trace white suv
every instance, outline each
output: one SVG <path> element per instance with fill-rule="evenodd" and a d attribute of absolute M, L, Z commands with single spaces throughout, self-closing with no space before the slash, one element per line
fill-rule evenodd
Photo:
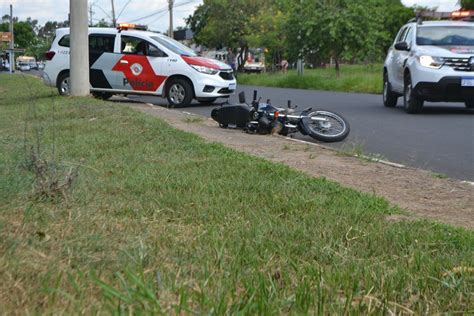
<path fill-rule="evenodd" d="M 431 101 L 464 102 L 467 108 L 474 108 L 474 22 L 452 21 L 431 21 L 423 22 L 419 20 L 404 25 L 400 30 L 385 60 L 383 75 L 384 86 L 383 91 L 383 102 L 386 107 L 395 107 L 399 96 L 403 96 L 403 103 L 407 113 L 417 113 L 421 111 L 424 101 Z"/>
<path fill-rule="evenodd" d="M 166 97 L 171 106 L 185 106 L 190 104 L 193 98 L 202 103 L 213 103 L 217 98 L 228 97 L 236 90 L 236 81 L 231 67 L 224 63 L 211 59 L 197 56 L 193 50 L 170 38 L 160 34 L 141 30 L 132 29 L 129 24 L 116 29 L 110 28 L 89 28 L 89 39 L 90 89 L 92 94 L 105 99 L 109 98 L 114 94 L 141 94 L 154 95 Z M 48 85 L 57 87 L 60 95 L 69 95 L 69 76 L 70 32 L 69 28 L 57 29 L 51 49 L 46 55 L 47 61 L 44 70 L 43 80 Z"/>

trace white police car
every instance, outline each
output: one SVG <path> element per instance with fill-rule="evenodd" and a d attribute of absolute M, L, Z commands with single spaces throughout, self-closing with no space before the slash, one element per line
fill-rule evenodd
<path fill-rule="evenodd" d="M 383 77 L 384 84 L 383 91 L 383 104 L 388 107 L 395 107 L 399 96 L 403 96 L 403 103 L 407 113 L 416 113 L 421 111 L 424 101 L 431 101 L 464 102 L 467 108 L 474 108 L 474 22 L 464 21 L 428 21 L 424 22 L 419 19 L 416 21 L 412 21 L 402 27 L 397 35 L 395 40 L 387 55 L 384 66 Z M 453 16 L 460 15 L 465 17 L 474 16 L 474 11 L 468 11 L 460 12 L 453 12 Z"/>
<path fill-rule="evenodd" d="M 131 24 L 121 24 L 117 29 L 109 28 L 89 28 L 90 91 L 94 95 L 106 99 L 115 94 L 141 94 L 161 96 L 166 97 L 171 106 L 185 106 L 190 104 L 193 98 L 202 103 L 212 103 L 218 98 L 228 97 L 236 90 L 236 80 L 230 66 L 216 60 L 197 56 L 193 50 L 166 36 L 154 32 L 150 32 Z M 69 28 L 58 29 L 50 51 L 46 53 L 46 64 L 44 70 L 43 80 L 48 85 L 57 87 L 60 95 L 69 95 L 69 76 L 70 32 Z"/>

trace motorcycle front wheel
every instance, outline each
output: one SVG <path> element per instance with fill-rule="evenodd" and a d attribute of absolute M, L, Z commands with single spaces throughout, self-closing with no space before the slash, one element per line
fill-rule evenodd
<path fill-rule="evenodd" d="M 348 135 L 350 131 L 350 127 L 348 122 L 340 115 L 336 113 L 323 110 L 320 110 L 309 113 L 306 117 L 302 119 L 301 123 L 303 124 L 304 128 L 308 135 L 317 140 L 325 142 L 336 142 L 344 140 Z M 315 120 L 311 118 L 314 117 L 325 119 L 323 120 Z"/>

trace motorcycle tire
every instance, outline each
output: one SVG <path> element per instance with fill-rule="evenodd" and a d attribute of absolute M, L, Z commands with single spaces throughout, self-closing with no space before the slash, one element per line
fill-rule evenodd
<path fill-rule="evenodd" d="M 348 135 L 350 131 L 350 127 L 348 122 L 340 115 L 336 113 L 328 111 L 321 110 L 311 112 L 307 115 L 308 117 L 302 119 L 301 124 L 303 124 L 304 129 L 308 135 L 317 140 L 325 142 L 336 142 L 344 140 Z M 322 117 L 328 120 L 324 122 L 310 119 L 314 116 Z"/>

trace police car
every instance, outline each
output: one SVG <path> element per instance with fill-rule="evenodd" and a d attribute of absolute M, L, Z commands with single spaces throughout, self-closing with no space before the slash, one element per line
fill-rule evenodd
<path fill-rule="evenodd" d="M 90 91 L 93 95 L 106 99 L 115 94 L 142 94 L 166 97 L 171 106 L 188 106 L 194 98 L 203 103 L 212 103 L 218 98 L 225 98 L 233 94 L 236 88 L 236 81 L 231 66 L 213 59 L 200 57 L 191 49 L 164 35 L 147 31 L 145 27 L 129 24 L 120 24 L 118 28 L 89 28 Z M 69 27 L 56 30 L 56 36 L 49 51 L 45 56 L 47 61 L 44 70 L 43 80 L 46 84 L 57 88 L 61 95 L 68 95 L 70 79 L 69 75 L 70 35 Z"/>
<path fill-rule="evenodd" d="M 396 107 L 399 96 L 403 96 L 403 104 L 407 113 L 416 113 L 421 111 L 425 101 L 431 101 L 464 102 L 466 107 L 474 109 L 474 23 L 470 17 L 474 18 L 474 11 L 457 11 L 452 13 L 452 17 L 464 17 L 467 21 L 456 20 L 438 21 L 424 21 L 420 19 L 412 20 L 401 28 L 385 60 L 383 76 L 383 102 L 386 107 Z"/>

